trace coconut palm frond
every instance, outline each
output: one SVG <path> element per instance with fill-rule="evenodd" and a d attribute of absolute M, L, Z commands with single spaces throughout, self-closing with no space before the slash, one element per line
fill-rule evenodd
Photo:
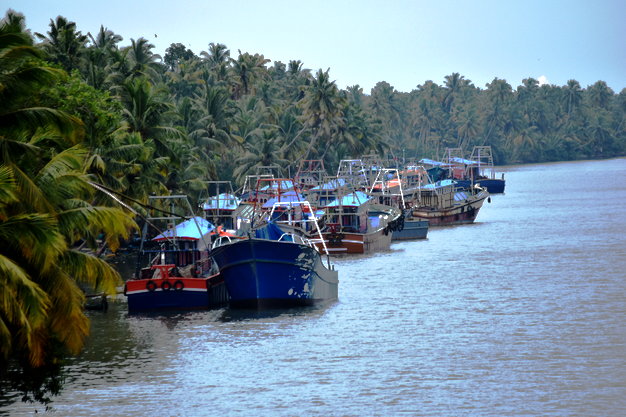
<path fill-rule="evenodd" d="M 73 250 L 66 251 L 60 262 L 63 267 L 77 282 L 86 284 L 98 292 L 104 292 L 110 295 L 115 295 L 117 286 L 123 283 L 118 271 L 104 260 L 91 254 Z"/>
<path fill-rule="evenodd" d="M 85 234 L 85 230 L 88 230 L 93 237 L 104 231 L 105 233 L 105 241 L 112 251 L 116 251 L 119 247 L 119 240 L 128 238 L 132 230 L 138 230 L 138 227 L 129 213 L 118 208 L 99 206 L 82 206 L 63 211 L 58 214 L 59 227 L 63 234 L 71 241 L 75 241 Z"/>
<path fill-rule="evenodd" d="M 45 325 L 48 310 L 50 306 L 50 301 L 46 293 L 30 279 L 27 273 L 12 260 L 0 254 L 0 285 L 3 289 L 0 293 L 0 356 L 7 358 L 14 343 L 23 348 L 30 349 L 32 342 L 32 331 Z M 23 330 L 12 337 L 9 327 L 19 327 Z"/>

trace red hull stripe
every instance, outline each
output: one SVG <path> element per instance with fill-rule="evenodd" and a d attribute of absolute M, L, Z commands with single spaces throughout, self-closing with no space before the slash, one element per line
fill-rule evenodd
<path fill-rule="evenodd" d="M 184 286 L 183 290 L 190 291 L 190 290 L 197 291 L 206 291 L 208 278 L 182 278 L 171 277 L 167 280 L 159 279 L 150 280 L 148 279 L 132 280 L 126 281 L 126 292 L 129 293 L 139 291 L 147 291 L 147 284 L 151 281 L 156 284 L 156 290 L 160 290 L 163 282 L 167 281 L 172 286 L 172 290 L 174 290 L 174 285 L 177 281 L 181 281 Z"/>
<path fill-rule="evenodd" d="M 128 296 L 136 294 L 145 293 L 151 292 L 146 289 L 145 288 L 143 289 L 127 290 L 126 293 L 127 297 Z M 197 288 L 185 288 L 181 291 L 186 292 L 205 292 L 209 291 L 205 288 L 203 289 Z M 165 291 L 160 288 L 156 288 L 153 292 L 163 292 Z M 173 292 L 177 290 L 170 289 L 169 292 Z"/>

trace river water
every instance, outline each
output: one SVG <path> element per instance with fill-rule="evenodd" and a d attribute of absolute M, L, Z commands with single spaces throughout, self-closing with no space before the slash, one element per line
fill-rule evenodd
<path fill-rule="evenodd" d="M 61 394 L 53 398 L 49 414 L 64 416 L 122 415 L 215 416 L 541 416 L 626 416 L 626 159 L 609 160 L 501 167 L 507 178 L 506 195 L 493 195 L 491 204 L 484 204 L 475 224 L 429 230 L 428 240 L 393 243 L 390 252 L 335 259 L 340 274 L 339 301 L 321 307 L 259 312 L 222 310 L 149 316 L 128 316 L 124 302 L 114 303 L 107 313 L 91 312 L 92 334 L 83 355 L 71 359 L 64 369 L 65 382 Z M 30 415 L 44 406 L 17 402 L 4 412 L 13 415 Z"/>

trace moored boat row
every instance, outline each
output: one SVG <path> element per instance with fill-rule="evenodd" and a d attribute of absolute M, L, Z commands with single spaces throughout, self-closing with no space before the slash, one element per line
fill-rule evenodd
<path fill-rule="evenodd" d="M 321 161 L 307 161 L 308 172 L 299 172 L 295 179 L 275 178 L 271 175 L 258 175 L 241 194 L 235 193 L 229 183 L 222 181 L 211 182 L 215 191 L 200 203 L 202 218 L 189 209 L 187 215 L 179 215 L 177 225 L 173 217 L 155 216 L 150 220 L 167 220 L 166 230 L 154 235 L 147 232 L 148 220 L 144 227 L 137 271 L 134 278 L 127 281 L 124 289 L 130 311 L 173 309 L 208 309 L 227 305 L 233 308 L 264 308 L 309 305 L 338 299 L 339 276 L 330 259 L 330 255 L 366 253 L 388 250 L 392 240 L 423 239 L 427 237 L 429 227 L 469 223 L 474 221 L 485 200 L 490 200 L 489 192 L 477 183 L 464 185 L 451 178 L 437 178 L 423 165 L 415 164 L 399 169 L 353 160 L 342 161 L 336 176 L 325 175 Z"/>

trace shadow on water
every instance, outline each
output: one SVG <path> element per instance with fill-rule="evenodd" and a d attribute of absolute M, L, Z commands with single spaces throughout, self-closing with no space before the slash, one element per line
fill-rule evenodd
<path fill-rule="evenodd" d="M 313 318 L 321 316 L 330 308 L 338 302 L 336 300 L 309 306 L 295 307 L 280 309 L 225 309 L 218 320 L 225 323 L 229 322 L 248 321 L 272 319 L 282 318 L 280 317 L 291 318 L 299 317 L 306 318 Z"/>

